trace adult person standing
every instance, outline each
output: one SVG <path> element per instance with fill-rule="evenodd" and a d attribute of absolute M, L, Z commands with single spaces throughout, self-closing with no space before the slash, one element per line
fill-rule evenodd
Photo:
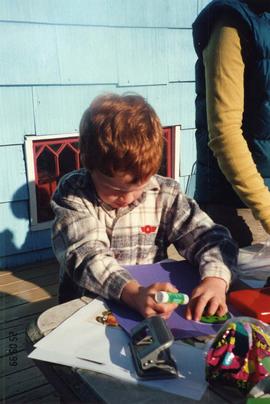
<path fill-rule="evenodd" d="M 209 3 L 198 16 L 193 25 L 194 47 L 199 59 L 196 64 L 196 129 L 197 163 L 195 198 L 200 205 L 212 218 L 216 222 L 227 226 L 240 247 L 266 240 L 270 233 L 270 0 L 214 0 Z"/>

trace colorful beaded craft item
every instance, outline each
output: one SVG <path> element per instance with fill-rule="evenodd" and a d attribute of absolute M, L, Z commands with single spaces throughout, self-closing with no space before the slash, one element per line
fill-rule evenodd
<path fill-rule="evenodd" d="M 261 380 L 270 375 L 262 361 L 266 357 L 270 357 L 270 337 L 269 333 L 265 331 L 264 323 L 257 321 L 255 322 L 241 319 L 241 321 L 228 321 L 218 334 L 207 354 L 206 361 L 206 377 L 210 384 L 217 382 L 235 387 L 243 393 L 248 393 L 252 387 L 256 385 Z"/>

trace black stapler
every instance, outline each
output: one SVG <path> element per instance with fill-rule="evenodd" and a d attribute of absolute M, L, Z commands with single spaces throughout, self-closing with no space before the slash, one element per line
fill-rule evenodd
<path fill-rule="evenodd" d="M 144 320 L 131 330 L 131 338 L 130 347 L 136 371 L 139 377 L 145 379 L 152 379 L 173 378 L 177 377 L 178 373 L 176 364 L 170 353 L 169 347 L 173 344 L 174 338 L 171 332 L 162 318 L 158 316 L 154 316 Z"/>

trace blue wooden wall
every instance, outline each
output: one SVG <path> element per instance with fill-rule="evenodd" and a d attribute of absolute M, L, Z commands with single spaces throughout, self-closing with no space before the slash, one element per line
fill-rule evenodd
<path fill-rule="evenodd" d="M 0 267 L 20 265 L 52 257 L 49 230 L 31 232 L 29 225 L 29 201 L 23 145 L 25 135 L 46 135 L 78 131 L 78 126 L 82 113 L 94 97 L 102 92 L 109 91 L 120 93 L 127 91 L 135 91 L 146 97 L 159 114 L 163 125 L 182 124 L 181 147 L 181 183 L 184 188 L 195 157 L 194 134 L 194 72 L 195 56 L 192 45 L 191 24 L 200 10 L 209 1 L 199 0 L 0 0 L 0 170 L 1 174 L 0 197 Z"/>

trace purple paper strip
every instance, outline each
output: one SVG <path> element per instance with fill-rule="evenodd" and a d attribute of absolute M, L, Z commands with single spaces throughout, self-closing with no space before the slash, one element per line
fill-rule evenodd
<path fill-rule="evenodd" d="M 186 261 L 180 261 L 176 262 L 171 262 L 142 265 L 129 266 L 125 267 L 142 286 L 148 286 L 156 282 L 170 282 L 180 291 L 190 295 L 195 286 L 199 284 L 200 276 L 197 269 L 193 267 Z M 167 325 L 171 330 L 175 338 L 184 338 L 215 334 L 221 326 L 217 324 L 213 325 L 205 324 L 185 319 L 184 317 L 186 306 L 179 306 L 167 321 Z M 144 319 L 142 316 L 133 310 L 126 306 L 111 300 L 106 302 L 117 318 L 120 325 L 129 333 L 134 326 Z"/>

